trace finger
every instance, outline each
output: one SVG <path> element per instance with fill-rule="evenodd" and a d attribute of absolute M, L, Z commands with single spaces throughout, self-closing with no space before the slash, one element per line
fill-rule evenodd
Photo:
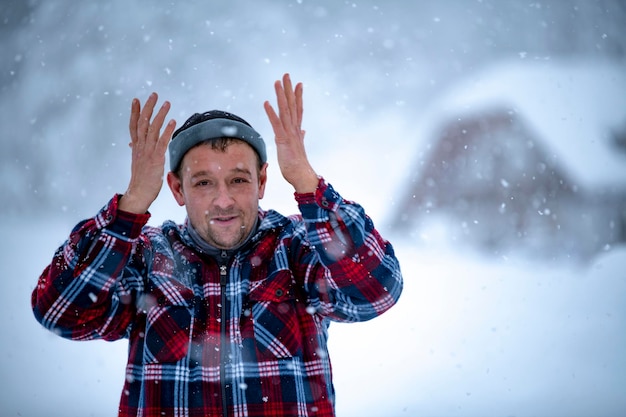
<path fill-rule="evenodd" d="M 292 118 L 297 117 L 297 113 L 292 111 L 295 107 L 295 101 L 294 92 L 289 74 L 285 73 L 283 76 L 283 87 L 286 98 L 289 110 L 289 114 L 292 123 L 296 121 Z"/>
<path fill-rule="evenodd" d="M 162 105 L 154 119 L 150 124 L 148 131 L 148 135 L 151 140 L 156 141 L 166 116 L 170 109 L 171 105 L 169 101 L 165 101 Z"/>
<path fill-rule="evenodd" d="M 300 129 L 302 124 L 303 114 L 303 84 L 299 82 L 296 86 L 295 93 L 296 102 L 297 124 L 298 129 Z"/>
<path fill-rule="evenodd" d="M 278 115 L 281 121 L 284 125 L 288 125 L 290 122 L 289 110 L 284 88 L 280 81 L 275 81 L 275 90 L 276 94 L 278 111 Z"/>
<path fill-rule="evenodd" d="M 269 101 L 265 101 L 263 105 L 266 113 L 271 124 L 273 125 L 275 120 L 278 118 L 275 111 Z"/>
<path fill-rule="evenodd" d="M 150 120 L 152 116 L 154 108 L 158 99 L 158 94 L 153 92 L 148 98 L 140 114 L 138 123 L 138 127 L 137 132 L 139 140 L 145 140 L 150 124 Z"/>
<path fill-rule="evenodd" d="M 265 110 L 273 130 L 276 137 L 281 137 L 285 135 L 283 129 L 282 124 L 279 117 L 272 106 L 268 101 L 264 101 L 264 108 Z"/>
<path fill-rule="evenodd" d="M 158 145 L 159 149 L 159 152 L 162 152 L 164 154 L 170 141 L 176 126 L 176 121 L 173 119 L 171 119 L 166 126 L 162 134 L 159 139 Z"/>
<path fill-rule="evenodd" d="M 133 98 L 131 105 L 131 111 L 129 125 L 129 131 L 131 139 L 130 146 L 137 140 L 137 129 L 140 112 L 141 106 L 139 101 L 137 98 Z"/>

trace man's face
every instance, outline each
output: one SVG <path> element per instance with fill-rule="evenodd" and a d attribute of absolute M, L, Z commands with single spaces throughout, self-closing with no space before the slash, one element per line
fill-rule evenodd
<path fill-rule="evenodd" d="M 259 172 L 257 154 L 247 143 L 235 141 L 224 150 L 212 149 L 211 144 L 203 144 L 190 149 L 181 161 L 180 178 L 170 171 L 168 175 L 168 184 L 178 204 L 186 207 L 188 217 L 193 227 L 207 243 L 221 249 L 230 249 L 242 243 L 251 231 L 258 215 L 258 201 L 263 198 L 266 181 L 266 163 Z"/>

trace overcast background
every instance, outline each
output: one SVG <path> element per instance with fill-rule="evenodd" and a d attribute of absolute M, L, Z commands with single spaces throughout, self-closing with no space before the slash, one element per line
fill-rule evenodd
<path fill-rule="evenodd" d="M 622 1 L 506 1 L 486 0 L 406 1 L 141 1 L 1 0 L 0 7 L 0 125 L 2 129 L 0 225 L 2 231 L 0 291 L 0 416 L 114 416 L 123 380 L 126 342 L 67 342 L 39 328 L 30 311 L 29 296 L 39 274 L 76 221 L 94 214 L 116 192 L 124 192 L 129 176 L 128 120 L 131 98 L 145 99 L 153 91 L 173 103 L 170 115 L 181 125 L 190 114 L 217 108 L 240 114 L 267 138 L 271 180 L 263 206 L 290 213 L 297 209 L 276 165 L 271 130 L 262 108 L 263 100 L 273 100 L 273 82 L 287 72 L 305 85 L 305 126 L 312 164 L 346 197 L 361 202 L 384 233 L 404 178 L 408 159 L 419 153 L 416 120 L 454 86 L 498 65 L 606 64 L 626 70 L 626 4 Z M 337 387 L 339 416 L 618 416 L 626 414 L 626 276 L 626 255 L 623 248 L 615 247 L 582 266 L 490 257 L 447 247 L 416 247 L 409 238 L 387 235 L 397 245 L 407 284 L 401 303 L 387 315 L 369 323 L 331 326 L 331 348 Z M 168 217 L 180 221 L 185 217 L 165 188 L 152 210 L 154 225 Z M 615 97 L 626 96 L 626 91 L 616 88 Z"/>

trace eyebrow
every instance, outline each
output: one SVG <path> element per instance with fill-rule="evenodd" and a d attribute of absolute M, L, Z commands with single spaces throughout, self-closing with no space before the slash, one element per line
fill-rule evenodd
<path fill-rule="evenodd" d="M 247 175 L 251 177 L 252 176 L 252 172 L 248 169 L 246 168 L 242 168 L 236 167 L 232 169 L 231 168 L 230 173 L 237 174 L 243 174 Z M 209 177 L 213 175 L 210 171 L 205 170 L 201 170 L 193 174 L 191 177 L 192 180 L 196 178 L 205 176 L 209 176 Z"/>

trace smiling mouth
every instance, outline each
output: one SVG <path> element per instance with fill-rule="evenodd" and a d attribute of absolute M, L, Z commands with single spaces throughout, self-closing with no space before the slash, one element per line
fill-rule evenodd
<path fill-rule="evenodd" d="M 228 223 L 236 219 L 238 217 L 236 216 L 223 216 L 219 217 L 215 217 L 209 220 L 210 224 L 217 224 L 224 223 Z"/>

